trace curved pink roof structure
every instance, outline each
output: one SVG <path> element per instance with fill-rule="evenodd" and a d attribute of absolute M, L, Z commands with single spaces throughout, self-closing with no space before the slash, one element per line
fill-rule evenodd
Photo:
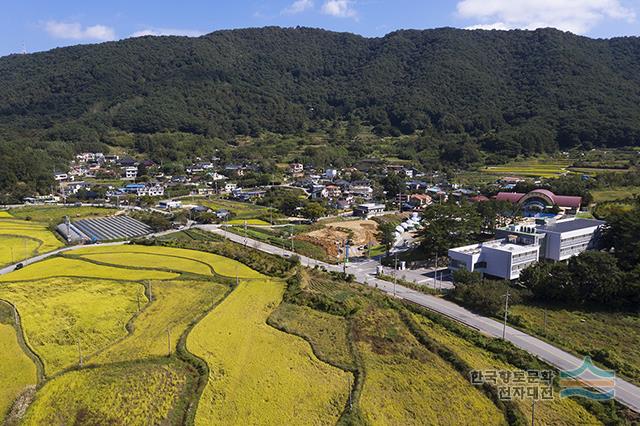
<path fill-rule="evenodd" d="M 551 205 L 556 205 L 560 207 L 579 209 L 582 201 L 582 198 L 578 196 L 567 196 L 557 195 L 546 189 L 536 189 L 526 194 L 522 193 L 500 192 L 496 195 L 495 199 L 503 201 L 508 201 L 514 203 L 524 204 L 527 200 L 534 199 L 540 199 L 544 200 Z"/>

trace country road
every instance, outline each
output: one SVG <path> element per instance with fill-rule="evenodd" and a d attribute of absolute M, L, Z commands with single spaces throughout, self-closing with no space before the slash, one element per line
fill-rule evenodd
<path fill-rule="evenodd" d="M 456 304 L 438 297 L 425 294 L 375 277 L 377 262 L 367 261 L 362 263 L 354 262 L 347 267 L 347 272 L 354 275 L 357 281 L 370 286 L 374 286 L 387 293 L 422 306 L 451 318 L 494 338 L 502 338 L 503 324 L 493 319 L 475 314 Z M 506 330 L 506 339 L 518 347 L 526 351 L 560 370 L 574 370 L 582 365 L 583 360 L 535 337 L 508 326 Z M 267 253 L 283 256 L 290 256 L 296 254 L 290 251 L 225 231 L 216 225 L 200 225 L 196 227 L 218 234 L 237 243 L 243 244 Z M 615 387 L 615 399 L 636 412 L 640 413 L 640 388 L 620 378 L 616 378 Z M 316 265 L 323 267 L 329 271 L 343 271 L 343 265 L 332 265 L 310 258 L 298 255 L 303 265 L 312 267 Z M 580 377 L 587 380 L 597 378 L 587 373 Z"/>

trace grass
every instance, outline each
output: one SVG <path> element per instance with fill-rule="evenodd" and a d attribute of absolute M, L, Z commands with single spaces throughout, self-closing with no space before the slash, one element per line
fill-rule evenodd
<path fill-rule="evenodd" d="M 31 221 L 45 223 L 49 225 L 56 225 L 62 222 L 66 216 L 73 219 L 111 215 L 117 211 L 116 209 L 97 207 L 75 207 L 53 206 L 24 206 L 26 207 L 15 208 L 10 210 L 11 215 L 16 218 L 29 220 Z"/>
<path fill-rule="evenodd" d="M 180 280 L 178 281 L 155 281 L 151 283 L 154 301 L 144 308 L 131 324 L 132 332 L 126 337 L 91 359 L 91 363 L 118 362 L 167 355 L 169 342 L 171 345 L 171 352 L 175 353 L 177 344 L 179 339 L 190 324 L 204 314 L 215 304 L 219 302 L 228 288 L 221 285 L 206 281 L 194 281 Z M 169 330 L 170 340 L 166 338 Z"/>
<path fill-rule="evenodd" d="M 521 327 L 537 335 L 542 336 L 572 352 L 580 354 L 589 354 L 603 365 L 616 370 L 618 374 L 623 374 L 631 378 L 636 384 L 640 384 L 640 314 L 612 312 L 590 312 L 552 307 L 547 307 L 547 326 L 545 332 L 544 323 L 544 307 L 531 305 L 514 305 L 511 310 L 512 315 L 517 315 L 521 321 Z"/>
<path fill-rule="evenodd" d="M 628 187 L 623 187 L 600 190 L 592 190 L 590 191 L 593 196 L 594 202 L 598 203 L 608 201 L 612 201 L 629 199 L 634 197 L 640 194 L 640 187 L 634 186 Z"/>
<path fill-rule="evenodd" d="M 291 241 L 289 232 L 297 233 L 308 229 L 308 226 L 297 227 L 271 228 L 258 228 L 254 227 L 245 229 L 237 227 L 233 227 L 227 228 L 228 231 L 241 236 L 250 238 L 279 247 L 291 250 Z M 336 263 L 335 257 L 330 257 L 327 253 L 324 248 L 309 241 L 293 238 L 293 248 L 296 253 L 315 259 L 330 263 Z"/>
<path fill-rule="evenodd" d="M 49 252 L 59 248 L 64 245 L 62 241 L 58 240 L 52 232 L 43 224 L 9 219 L 0 219 L 0 236 L 10 236 L 17 237 L 38 242 L 38 246 L 34 251 L 26 253 L 28 257 L 34 254 Z M 24 260 L 24 240 L 22 249 L 14 253 L 16 258 L 20 257 Z M 0 245 L 0 250 L 6 258 L 6 252 L 7 248 L 3 245 Z M 12 256 L 9 250 L 8 256 Z"/>
<path fill-rule="evenodd" d="M 4 275 L 0 276 L 0 282 L 4 282 L 38 280 L 54 277 L 84 277 L 119 280 L 134 281 L 149 279 L 175 279 L 179 274 L 164 271 L 137 269 L 127 269 L 110 266 L 99 265 L 77 259 L 58 257 L 54 257 L 27 266 L 17 271 Z"/>
<path fill-rule="evenodd" d="M 413 315 L 413 318 L 423 331 L 432 339 L 452 352 L 473 369 L 480 370 L 496 369 L 500 370 L 513 371 L 519 370 L 505 359 L 501 359 L 495 355 L 452 333 L 444 327 L 420 315 Z M 579 424 L 598 424 L 599 422 L 579 404 L 569 399 L 561 399 L 557 397 L 551 401 L 539 401 L 536 405 L 536 420 L 542 424 L 568 425 Z M 531 418 L 531 405 L 529 401 L 523 400 L 514 400 L 515 406 L 526 419 Z"/>
<path fill-rule="evenodd" d="M 265 321 L 282 299 L 284 290 L 283 283 L 266 281 L 243 282 L 215 309 L 193 329 L 187 340 L 187 348 L 207 362 L 210 368 L 209 380 L 199 403 L 196 418 L 196 425 L 221 424 L 327 424 L 336 422 L 345 405 L 349 388 L 350 374 L 321 362 L 314 356 L 308 343 L 299 338 L 279 331 L 267 325 Z"/>
<path fill-rule="evenodd" d="M 48 382 L 37 394 L 36 399 L 27 411 L 23 423 L 25 425 L 68 425 L 72 424 L 97 425 L 132 425 L 179 424 L 181 419 L 172 419 L 172 414 L 188 389 L 189 373 L 184 364 L 170 359 L 163 359 L 150 362 L 131 364 L 115 364 L 69 372 Z"/>
<path fill-rule="evenodd" d="M 32 361 L 24 352 L 18 342 L 16 331 L 12 325 L 13 321 L 13 317 L 12 310 L 8 308 L 8 305 L 0 304 L 0 350 L 1 355 L 0 370 L 0 420 L 4 419 L 8 413 L 15 399 L 29 386 L 34 386 L 37 382 L 37 371 L 36 367 Z"/>
<path fill-rule="evenodd" d="M 144 300 L 143 287 L 137 284 L 126 285 L 118 282 L 101 280 L 82 280 L 67 278 L 56 278 L 37 282 L 15 283 L 0 286 L 0 298 L 13 303 L 20 313 L 27 343 L 43 360 L 45 372 L 49 376 L 67 367 L 76 365 L 79 359 L 78 342 L 84 357 L 103 349 L 127 334 L 125 326 L 137 309 L 137 296 Z"/>
<path fill-rule="evenodd" d="M 244 224 L 243 220 L 255 219 L 269 214 L 270 209 L 266 207 L 253 204 L 229 200 L 223 199 L 192 198 L 194 197 L 182 199 L 183 204 L 191 203 L 205 206 L 215 210 L 225 209 L 231 212 L 235 220 L 240 220 L 239 224 Z"/>
<path fill-rule="evenodd" d="M 172 263 L 174 258 L 183 258 L 208 265 L 212 269 L 219 275 L 235 278 L 237 272 L 239 278 L 264 278 L 264 276 L 243 264 L 239 262 L 216 254 L 193 250 L 162 246 L 128 245 L 122 245 L 120 246 L 111 246 L 103 247 L 97 246 L 84 248 L 74 252 L 74 255 L 80 255 L 82 256 L 106 253 L 117 253 L 123 255 L 120 257 L 135 256 L 139 254 L 165 256 L 166 260 L 165 268 Z M 159 279 L 157 278 L 149 277 L 149 279 Z M 121 262 L 128 262 L 125 259 Z"/>
<path fill-rule="evenodd" d="M 447 362 L 421 345 L 402 322 L 395 310 L 370 308 L 359 312 L 355 319 L 356 340 L 366 371 L 366 377 L 360 400 L 360 407 L 364 417 L 369 424 L 384 425 L 458 424 L 493 425 L 501 425 L 507 423 L 503 413 L 477 388 L 473 386 Z"/>
<path fill-rule="evenodd" d="M 354 357 L 351 351 L 348 335 L 348 322 L 342 317 L 323 312 L 304 306 L 287 303 L 281 303 L 269 318 L 269 323 L 280 329 L 289 333 L 301 336 L 311 343 L 315 353 L 320 359 L 342 368 L 352 370 L 356 368 Z"/>

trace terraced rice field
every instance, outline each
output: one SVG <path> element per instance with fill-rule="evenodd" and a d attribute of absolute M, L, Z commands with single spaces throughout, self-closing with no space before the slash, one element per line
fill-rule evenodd
<path fill-rule="evenodd" d="M 107 347 L 127 334 L 125 326 L 137 309 L 137 297 L 145 298 L 143 286 L 103 280 L 83 280 L 68 278 L 54 278 L 45 280 L 14 283 L 0 286 L 0 299 L 6 300 L 14 304 L 20 313 L 28 344 L 42 358 L 46 375 L 51 375 L 69 366 L 77 365 L 79 361 L 79 344 L 85 358 L 98 351 Z"/>
<path fill-rule="evenodd" d="M 494 369 L 510 371 L 518 371 L 516 367 L 496 357 L 490 353 L 455 335 L 440 325 L 421 316 L 415 315 L 414 320 L 429 337 L 453 352 L 472 368 L 477 370 Z M 584 409 L 581 405 L 570 399 L 555 398 L 551 401 L 539 401 L 536 405 L 536 421 L 542 424 L 567 425 L 581 424 L 595 425 L 600 423 L 595 417 Z M 531 402 L 526 400 L 515 400 L 515 404 L 526 420 L 531 418 Z"/>
<path fill-rule="evenodd" d="M 284 288 L 282 283 L 265 280 L 243 282 L 214 310 L 193 329 L 187 340 L 187 349 L 204 359 L 210 367 L 209 380 L 199 403 L 196 418 L 197 425 L 229 424 L 335 424 L 345 405 L 349 391 L 350 374 L 322 362 L 315 357 L 308 343 L 299 338 L 279 331 L 267 325 L 265 321 L 282 299 Z"/>
<path fill-rule="evenodd" d="M 160 280 L 177 278 L 179 274 L 164 271 L 139 269 L 128 269 L 95 264 L 77 259 L 58 257 L 47 259 L 27 266 L 10 274 L 0 276 L 0 282 L 38 280 L 55 277 L 80 277 L 118 280 L 135 281 L 149 279 L 156 279 Z"/>
<path fill-rule="evenodd" d="M 0 218 L 0 266 L 20 261 L 33 256 L 60 248 L 64 245 L 62 241 L 58 240 L 54 234 L 43 224 L 12 219 Z"/>
<path fill-rule="evenodd" d="M 264 276 L 241 263 L 215 254 L 191 250 L 177 248 L 157 246 L 121 245 L 119 246 L 97 246 L 84 248 L 67 254 L 68 256 L 91 257 L 98 255 L 114 255 L 108 257 L 109 261 L 104 263 L 113 263 L 114 265 L 133 266 L 168 269 L 174 268 L 182 272 L 201 273 L 205 275 L 211 275 L 211 269 L 220 276 L 235 277 L 237 272 L 239 278 L 263 278 Z M 208 267 L 208 271 L 203 268 Z"/>
<path fill-rule="evenodd" d="M 312 344 L 315 353 L 323 360 L 347 369 L 354 369 L 356 366 L 349 342 L 347 321 L 342 317 L 315 310 L 308 307 L 286 303 L 282 303 L 269 318 L 270 323 L 280 329 L 289 333 L 302 336 Z"/>
<path fill-rule="evenodd" d="M 365 311 L 356 318 L 357 342 L 367 373 L 360 401 L 360 405 L 364 416 L 370 424 L 383 425 L 421 425 L 427 423 L 433 424 L 504 425 L 506 420 L 502 412 L 477 388 L 473 386 L 449 364 L 441 358 L 423 347 L 402 323 L 394 310 L 377 310 Z"/>
<path fill-rule="evenodd" d="M 175 280 L 177 281 L 155 281 L 151 282 L 154 300 L 132 321 L 132 333 L 91 359 L 89 363 L 119 362 L 167 355 L 170 347 L 172 353 L 175 353 L 178 341 L 189 325 L 197 320 L 222 299 L 227 290 L 224 286 L 207 281 Z"/>
<path fill-rule="evenodd" d="M 6 305 L 0 303 L 0 413 L 0 419 L 4 418 L 10 409 L 13 402 L 27 387 L 34 386 L 37 382 L 37 372 L 36 367 L 23 351 L 18 342 L 18 337 L 13 326 L 13 319 L 12 310 Z"/>
<path fill-rule="evenodd" d="M 18 236 L 2 235 L 0 238 L 0 266 L 12 264 L 33 256 L 37 254 L 38 250 L 41 245 L 41 241 L 33 239 Z"/>
<path fill-rule="evenodd" d="M 112 364 L 90 369 L 69 372 L 52 380 L 39 390 L 35 400 L 27 411 L 23 424 L 36 426 L 45 425 L 57 426 L 70 425 L 135 425 L 180 424 L 182 419 L 172 417 L 173 412 L 188 390 L 189 373 L 184 364 L 173 360 L 166 359 L 134 364 Z"/>
<path fill-rule="evenodd" d="M 489 166 L 482 169 L 483 173 L 496 174 L 507 176 L 536 177 L 548 178 L 557 177 L 569 173 L 568 167 L 573 163 L 571 161 L 546 159 L 529 159 L 527 160 L 519 161 L 504 165 L 494 166 Z"/>
<path fill-rule="evenodd" d="M 12 218 L 13 217 L 9 212 L 5 211 L 0 211 L 0 219 Z"/>

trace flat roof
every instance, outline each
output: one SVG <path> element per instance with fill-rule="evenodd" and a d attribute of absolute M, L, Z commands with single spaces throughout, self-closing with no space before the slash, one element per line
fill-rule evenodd
<path fill-rule="evenodd" d="M 534 251 L 540 247 L 537 245 L 526 245 L 516 244 L 510 243 L 505 240 L 496 240 L 483 243 L 483 247 L 491 248 L 503 251 L 507 251 L 515 253 L 519 253 L 528 252 Z"/>
<path fill-rule="evenodd" d="M 538 226 L 537 229 L 542 231 L 555 232 L 560 233 L 574 231 L 599 226 L 604 224 L 607 222 L 599 220 L 591 219 L 575 218 L 577 219 L 562 220 L 557 222 L 553 224 L 545 225 Z"/>

